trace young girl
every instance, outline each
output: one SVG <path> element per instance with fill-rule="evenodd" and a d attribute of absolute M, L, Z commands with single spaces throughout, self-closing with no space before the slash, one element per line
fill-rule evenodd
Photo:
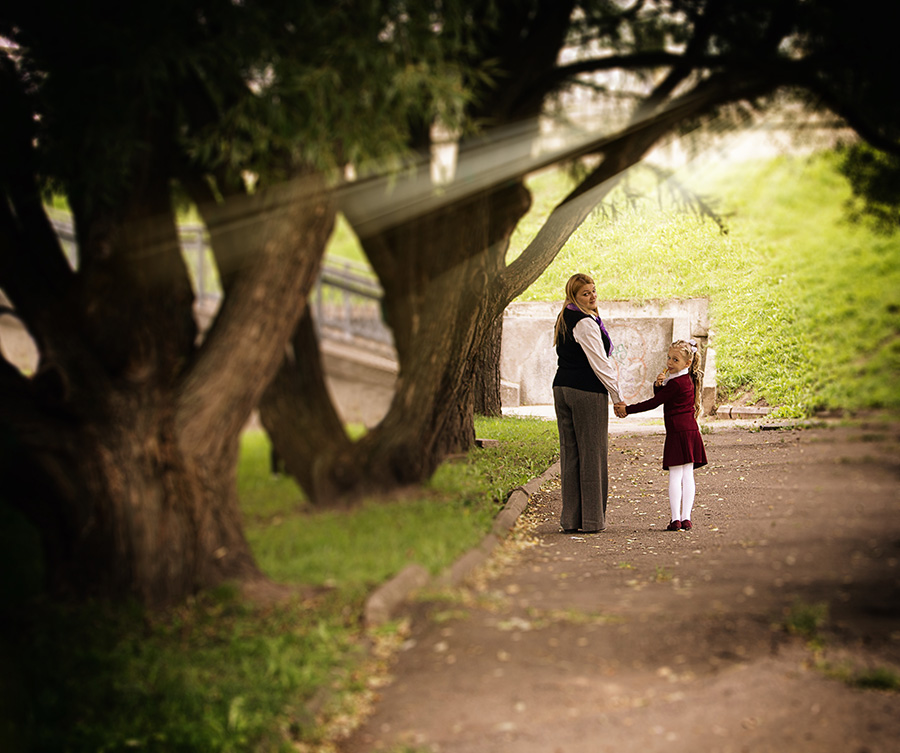
<path fill-rule="evenodd" d="M 696 417 L 700 411 L 700 394 L 702 374 L 699 368 L 699 356 L 696 342 L 680 340 L 672 343 L 668 350 L 666 370 L 659 375 L 654 383 L 654 398 L 617 409 L 617 415 L 626 415 L 650 410 L 662 404 L 664 408 L 664 418 L 666 433 L 663 455 L 663 468 L 669 471 L 669 498 L 671 510 L 671 520 L 666 529 L 672 531 L 692 529 L 691 514 L 695 496 L 694 468 L 708 464 Z"/>

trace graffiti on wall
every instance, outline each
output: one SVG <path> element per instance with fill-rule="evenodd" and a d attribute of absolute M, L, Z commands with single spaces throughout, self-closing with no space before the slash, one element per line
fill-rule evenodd
<path fill-rule="evenodd" d="M 553 405 L 552 383 L 557 367 L 557 357 L 552 341 L 552 334 L 555 318 L 554 314 L 543 316 L 508 316 L 504 318 L 501 358 L 501 379 L 518 386 L 519 390 L 517 405 Z M 652 382 L 665 366 L 665 354 L 673 336 L 674 322 L 671 317 L 623 316 L 606 316 L 604 320 L 613 342 L 612 359 L 616 366 L 620 387 L 627 402 L 636 402 L 653 397 Z"/>
<path fill-rule="evenodd" d="M 617 367 L 619 386 L 626 401 L 630 403 L 647 399 L 653 395 L 652 383 L 665 366 L 665 348 L 669 341 L 669 336 L 658 327 L 648 328 L 646 322 L 629 322 L 620 320 L 608 326 L 613 344 L 611 357 Z"/>

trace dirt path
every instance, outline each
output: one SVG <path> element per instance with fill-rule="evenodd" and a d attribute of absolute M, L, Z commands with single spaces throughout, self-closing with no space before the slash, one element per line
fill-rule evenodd
<path fill-rule="evenodd" d="M 878 670 L 900 674 L 900 427 L 868 427 L 765 431 L 728 430 L 705 436 L 711 464 L 697 472 L 698 492 L 692 532 L 665 532 L 669 517 L 665 474 L 660 467 L 661 436 L 611 436 L 612 496 L 605 533 L 573 537 L 558 532 L 559 493 L 556 479 L 534 496 L 509 540 L 464 588 L 426 595 L 406 607 L 411 635 L 393 665 L 393 682 L 382 690 L 373 714 L 342 747 L 344 753 L 384 750 L 444 753 L 597 753 L 605 751 L 790 751 L 870 753 L 896 751 L 900 745 L 900 692 L 860 688 L 835 676 Z M 826 618 L 809 632 L 825 646 L 818 651 L 784 626 L 814 624 L 816 614 Z"/>

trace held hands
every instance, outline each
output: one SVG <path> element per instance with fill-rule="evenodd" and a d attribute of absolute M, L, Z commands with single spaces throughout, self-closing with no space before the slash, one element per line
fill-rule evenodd
<path fill-rule="evenodd" d="M 655 386 L 662 386 L 666 376 L 667 376 L 668 372 L 667 370 L 662 371 L 657 377 L 655 381 Z"/>
<path fill-rule="evenodd" d="M 626 418 L 627 414 L 626 404 L 623 402 L 615 403 L 613 407 L 614 407 L 615 415 L 619 418 Z"/>

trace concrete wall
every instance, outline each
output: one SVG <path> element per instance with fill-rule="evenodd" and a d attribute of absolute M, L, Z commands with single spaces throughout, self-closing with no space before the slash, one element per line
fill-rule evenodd
<path fill-rule="evenodd" d="M 365 349 L 323 338 L 320 342 L 327 386 L 334 404 L 343 421 L 351 423 L 361 423 L 368 427 L 376 426 L 387 412 L 395 392 L 398 368 L 395 358 L 382 354 L 374 353 Z"/>
<path fill-rule="evenodd" d="M 628 403 L 652 397 L 652 381 L 665 367 L 665 357 L 668 346 L 673 340 L 693 338 L 705 346 L 709 336 L 708 306 L 706 299 L 688 299 L 680 301 L 649 302 L 641 305 L 621 301 L 601 302 L 598 308 L 613 341 L 612 357 L 617 367 L 620 386 Z M 556 318 L 564 303 L 560 301 L 552 303 L 512 303 L 504 313 L 501 371 L 504 407 L 552 404 L 552 382 L 556 369 L 556 356 L 552 341 Z M 704 403 L 710 402 L 708 413 L 714 402 L 714 381 L 704 384 Z M 714 364 L 704 348 L 704 355 L 709 362 L 714 380 Z"/>

